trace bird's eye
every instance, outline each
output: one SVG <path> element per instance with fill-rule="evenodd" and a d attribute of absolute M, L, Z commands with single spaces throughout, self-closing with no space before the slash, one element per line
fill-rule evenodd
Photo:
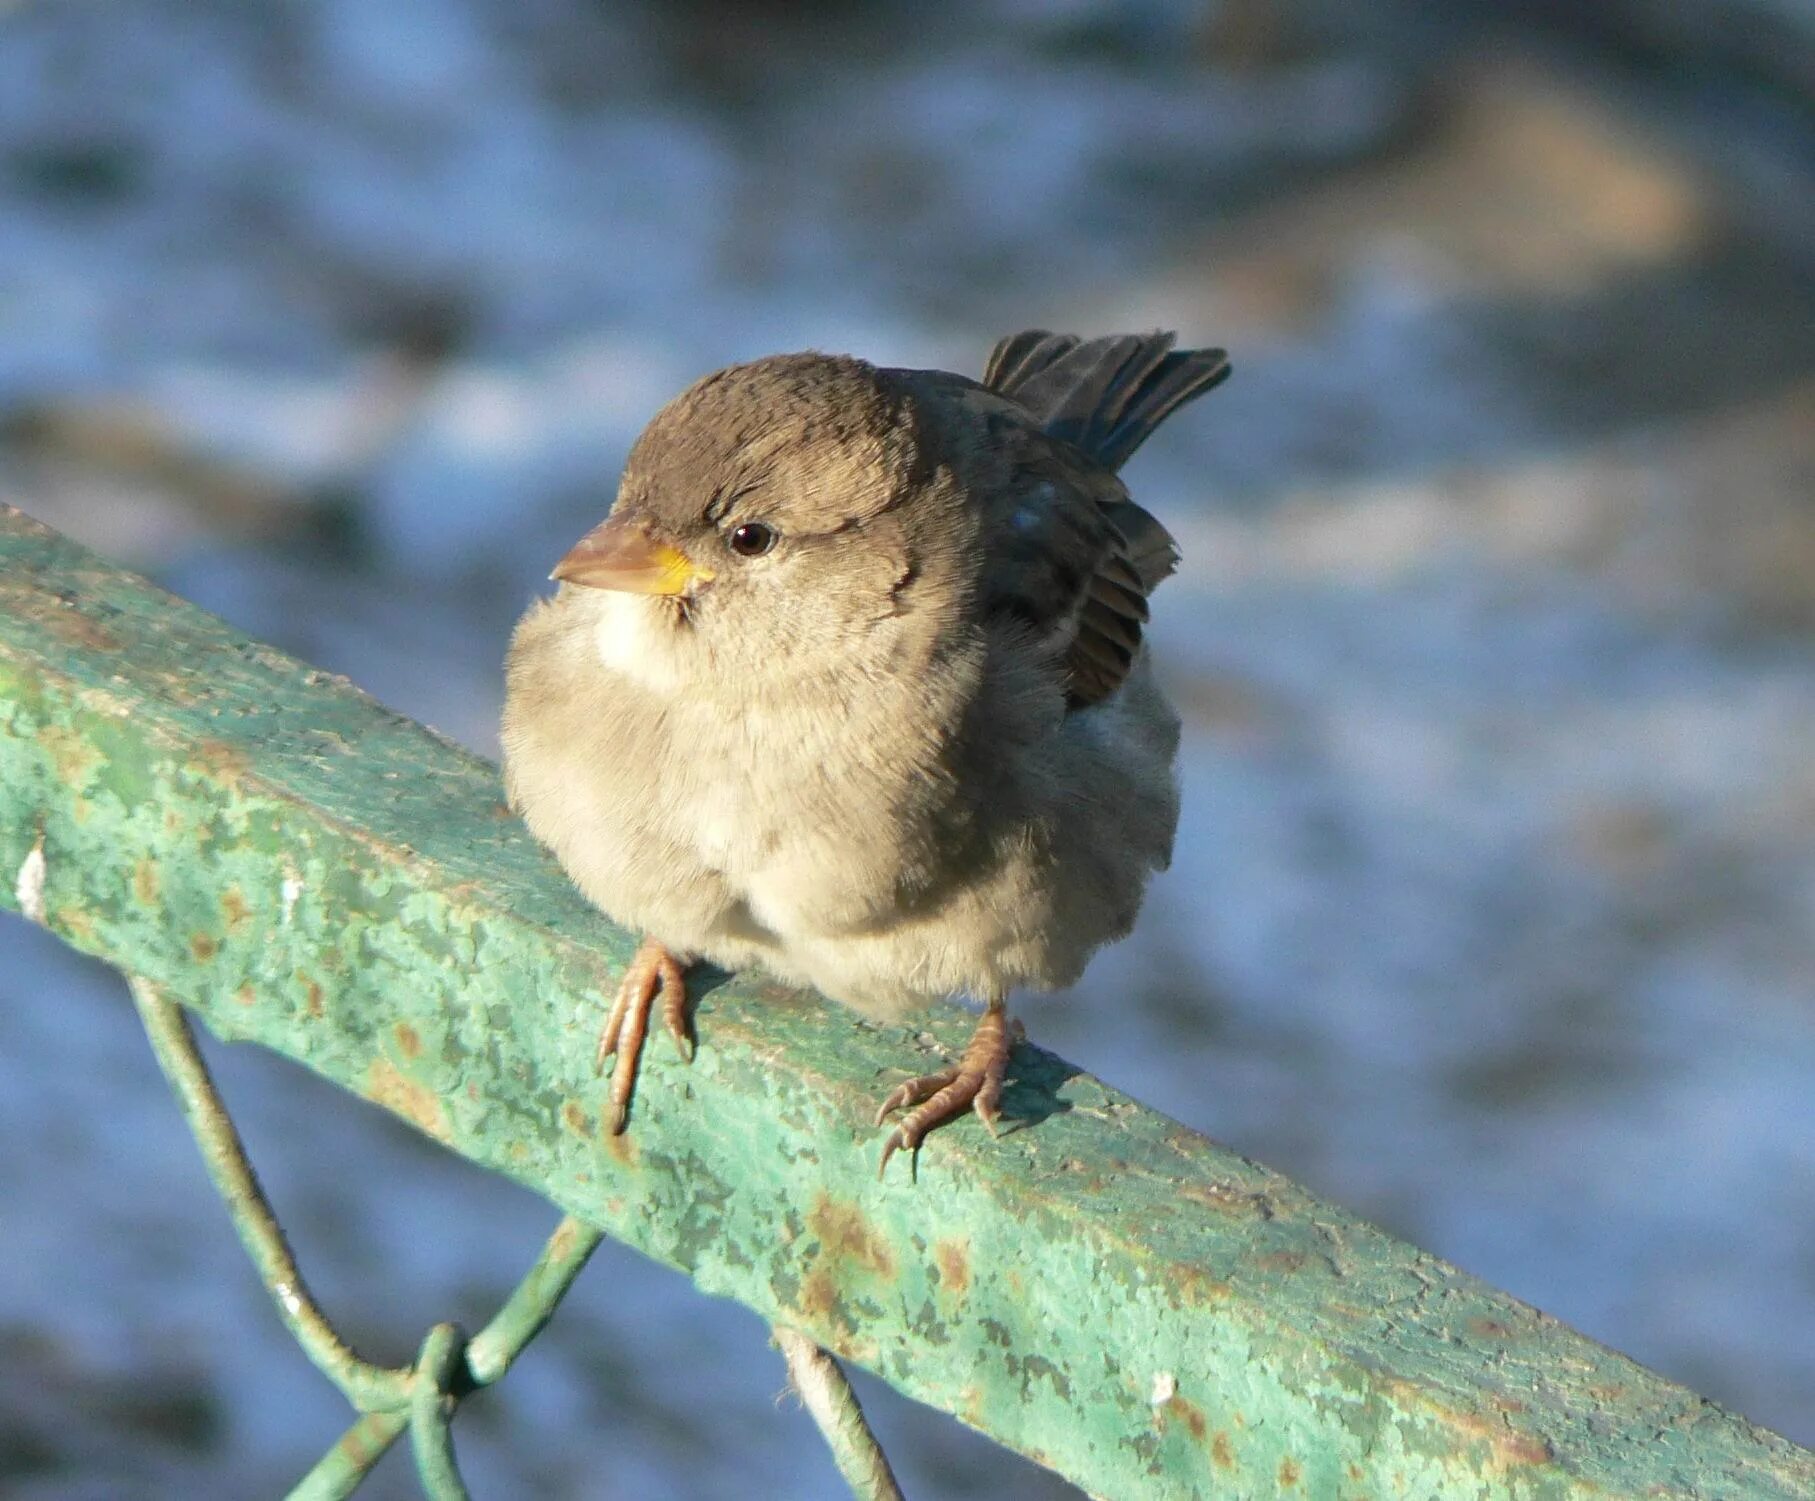
<path fill-rule="evenodd" d="M 743 557 L 757 557 L 770 551 L 778 539 L 775 530 L 763 522 L 747 522 L 738 526 L 729 533 L 728 544 L 732 551 Z"/>

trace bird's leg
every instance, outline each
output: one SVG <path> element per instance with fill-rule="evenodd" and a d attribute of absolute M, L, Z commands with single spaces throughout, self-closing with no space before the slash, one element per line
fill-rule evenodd
<path fill-rule="evenodd" d="M 904 1082 L 886 1098 L 875 1121 L 878 1126 L 896 1109 L 909 1108 L 909 1113 L 898 1122 L 884 1143 L 879 1178 L 891 1156 L 900 1148 L 915 1153 L 927 1132 L 962 1115 L 968 1106 L 995 1135 L 1002 1081 L 1012 1043 L 1010 1024 L 1001 995 L 991 997 L 958 1064 L 944 1070 Z"/>
<path fill-rule="evenodd" d="M 658 990 L 661 994 L 663 1019 L 683 1058 L 691 1063 L 694 1047 L 687 1011 L 685 964 L 654 938 L 645 939 L 630 962 L 601 1032 L 594 1067 L 602 1071 L 606 1058 L 616 1054 L 609 1091 L 612 1135 L 623 1133 L 651 1011 Z"/>

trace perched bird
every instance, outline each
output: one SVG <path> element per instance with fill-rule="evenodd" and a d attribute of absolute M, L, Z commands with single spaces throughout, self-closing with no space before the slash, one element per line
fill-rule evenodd
<path fill-rule="evenodd" d="M 1177 565 L 1173 538 L 1126 493 L 1115 472 L 1166 416 L 1228 375 L 1222 350 L 1175 351 L 1171 334 L 1081 339 L 1033 330 L 999 342 L 980 382 L 941 371 L 878 368 L 855 358 L 808 353 L 769 357 L 711 373 L 663 408 L 632 448 L 611 513 L 556 564 L 557 593 L 528 610 L 510 643 L 502 740 L 508 797 L 591 902 L 645 937 L 607 1016 L 598 1058 L 614 1053 L 612 1129 L 622 1130 L 653 1002 L 689 1057 L 684 971 L 697 958 L 731 969 L 754 965 L 881 1019 L 960 993 L 985 1005 L 973 1038 L 954 1066 L 895 1088 L 876 1119 L 907 1109 L 886 1140 L 881 1162 L 971 1107 L 993 1131 L 1010 1046 L 1006 993 L 1072 983 L 1096 948 L 1131 929 L 1149 874 L 1168 864 L 1179 804 L 1173 768 L 1180 722 L 1152 681 L 1142 637 L 1151 592 Z"/>

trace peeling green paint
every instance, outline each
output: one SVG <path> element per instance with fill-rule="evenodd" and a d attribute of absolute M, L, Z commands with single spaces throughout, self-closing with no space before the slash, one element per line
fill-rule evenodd
<path fill-rule="evenodd" d="M 690 1070 L 659 1044 L 648 1049 L 628 1137 L 602 1135 L 592 1054 L 601 1007 L 635 944 L 585 905 L 499 802 L 495 769 L 323 673 L 258 643 L 0 507 L 0 900 L 16 902 L 15 875 L 41 840 L 48 925 L 73 944 L 170 988 L 223 1037 L 261 1042 L 394 1111 L 464 1155 L 530 1185 L 587 1222 L 811 1337 L 1102 1495 L 1155 1497 L 1334 1496 L 1807 1498 L 1815 1495 L 1815 1458 L 1030 1048 L 1018 1052 L 1000 1143 L 970 1124 L 935 1134 L 921 1155 L 919 1182 L 876 1180 L 875 1098 L 916 1060 L 910 1038 L 751 976 L 717 983 L 699 1004 L 700 1059 Z M 955 1010 L 926 1027 L 955 1051 L 969 1024 Z"/>

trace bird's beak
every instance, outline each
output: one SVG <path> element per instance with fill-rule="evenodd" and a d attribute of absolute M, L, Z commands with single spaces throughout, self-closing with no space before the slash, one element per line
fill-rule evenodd
<path fill-rule="evenodd" d="M 593 588 L 643 594 L 673 596 L 687 593 L 696 583 L 712 580 L 713 572 L 694 563 L 676 547 L 655 538 L 637 522 L 615 515 L 585 535 L 558 563 L 550 575 L 552 579 Z"/>

